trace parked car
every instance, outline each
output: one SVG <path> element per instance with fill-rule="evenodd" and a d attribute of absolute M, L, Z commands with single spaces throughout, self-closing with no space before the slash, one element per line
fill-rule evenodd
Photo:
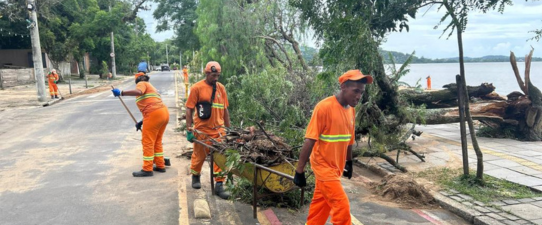
<path fill-rule="evenodd" d="M 170 71 L 170 67 L 168 66 L 163 65 L 162 67 L 161 65 L 161 71 Z"/>

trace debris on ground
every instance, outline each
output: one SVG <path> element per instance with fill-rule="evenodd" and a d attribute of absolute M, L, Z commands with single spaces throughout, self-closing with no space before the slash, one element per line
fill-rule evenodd
<path fill-rule="evenodd" d="M 412 178 L 401 176 L 393 175 L 389 175 L 384 177 L 380 183 L 374 183 L 370 184 L 372 190 L 378 195 L 388 200 L 391 200 L 404 205 L 411 208 L 420 208 L 426 206 L 430 206 L 436 204 L 435 200 L 433 197 L 425 187 L 419 184 Z"/>
<path fill-rule="evenodd" d="M 292 148 L 286 144 L 284 139 L 262 129 L 258 130 L 253 127 L 250 127 L 246 129 L 232 129 L 228 130 L 226 135 L 218 140 L 213 140 L 209 139 L 210 145 L 217 149 L 220 153 L 225 154 L 227 150 L 236 150 L 241 157 L 242 163 L 253 162 L 267 167 L 279 165 L 283 163 L 289 163 L 294 162 Z"/>

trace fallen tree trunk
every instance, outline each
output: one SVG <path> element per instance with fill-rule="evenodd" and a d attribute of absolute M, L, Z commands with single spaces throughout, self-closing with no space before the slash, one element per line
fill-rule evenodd
<path fill-rule="evenodd" d="M 509 103 L 506 101 L 491 101 L 487 102 L 472 104 L 470 105 L 470 109 L 473 119 L 478 120 L 485 120 L 496 121 L 500 122 L 504 121 L 505 113 L 509 106 Z M 460 122 L 459 113 L 458 108 L 445 108 L 443 109 L 431 109 L 427 111 L 425 118 L 425 124 L 436 124 L 455 123 Z"/>
<path fill-rule="evenodd" d="M 535 92 L 541 93 L 535 86 L 530 87 L 531 96 L 521 96 L 517 98 L 512 98 L 506 101 L 491 101 L 471 104 L 470 108 L 473 120 L 477 120 L 490 127 L 501 130 L 510 129 L 515 131 L 516 138 L 528 141 L 542 141 L 542 108 L 533 103 L 530 99 L 536 96 Z M 431 109 L 427 110 L 424 123 L 428 124 L 437 124 L 456 123 L 460 121 L 458 108 L 445 108 L 443 109 Z"/>
<path fill-rule="evenodd" d="M 410 102 L 416 105 L 420 105 L 425 104 L 427 109 L 440 108 L 444 108 L 453 107 L 458 105 L 457 96 L 457 84 L 453 83 L 442 86 L 446 89 L 431 91 L 427 91 L 421 92 L 411 89 L 404 89 L 399 92 Z M 505 100 L 494 92 L 495 88 L 492 83 L 483 83 L 479 86 L 468 86 L 469 96 L 472 98 L 477 98 L 485 100 Z"/>

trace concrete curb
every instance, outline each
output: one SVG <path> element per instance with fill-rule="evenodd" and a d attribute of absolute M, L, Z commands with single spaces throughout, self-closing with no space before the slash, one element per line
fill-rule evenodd
<path fill-rule="evenodd" d="M 434 198 L 441 207 L 449 211 L 450 211 L 466 220 L 471 223 L 474 223 L 475 217 L 481 216 L 482 214 L 476 211 L 465 206 L 459 202 L 458 202 L 439 193 L 433 192 L 431 192 Z"/>
<path fill-rule="evenodd" d="M 393 175 L 395 174 L 382 168 L 381 167 L 370 164 L 365 163 L 360 160 L 356 159 L 353 160 L 353 161 L 355 165 L 365 168 L 375 173 L 380 176 L 384 177 L 388 175 Z"/>
<path fill-rule="evenodd" d="M 60 101 L 61 100 L 63 99 L 54 99 L 49 101 L 48 101 L 42 104 L 43 107 L 50 106 Z"/>

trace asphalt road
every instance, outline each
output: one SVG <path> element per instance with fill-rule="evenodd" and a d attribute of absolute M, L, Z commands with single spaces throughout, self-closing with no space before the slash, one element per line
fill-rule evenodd
<path fill-rule="evenodd" d="M 135 131 L 134 123 L 118 100 L 107 91 L 94 94 L 81 96 L 61 101 L 49 107 L 7 110 L 0 113 L 0 202 L 0 224 L 167 224 L 178 224 L 179 210 L 177 170 L 171 166 L 166 173 L 155 173 L 154 177 L 134 178 L 130 173 L 140 170 L 142 164 L 141 133 Z M 166 132 L 173 132 L 176 116 L 174 99 L 175 95 L 173 72 L 156 72 L 151 75 L 151 82 L 161 93 L 163 99 L 170 109 L 170 123 Z M 123 97 L 136 119 L 141 120 L 142 116 L 136 106 L 134 97 Z M 136 84 L 131 80 L 118 87 L 122 89 L 133 89 Z M 166 156 L 171 145 L 166 138 L 164 142 Z"/>

